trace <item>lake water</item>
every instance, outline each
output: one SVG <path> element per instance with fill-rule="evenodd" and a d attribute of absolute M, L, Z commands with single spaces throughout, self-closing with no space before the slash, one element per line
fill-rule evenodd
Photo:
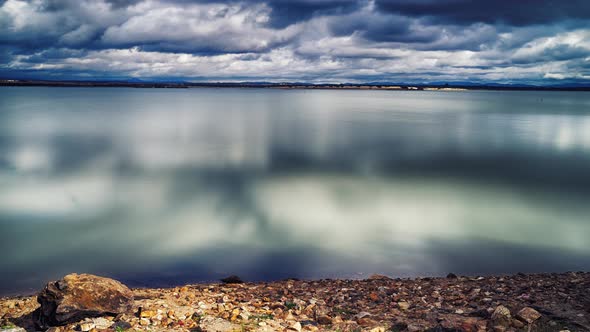
<path fill-rule="evenodd" d="M 30 293 L 41 288 L 44 283 L 70 272 L 86 272 L 115 277 L 133 286 L 164 286 L 214 280 L 234 273 L 249 281 L 287 278 L 362 277 L 375 273 L 408 276 L 586 270 L 590 269 L 590 92 L 501 92 L 359 91 L 251 89 L 166 89 L 1 87 L 0 92 L 0 294 Z"/>

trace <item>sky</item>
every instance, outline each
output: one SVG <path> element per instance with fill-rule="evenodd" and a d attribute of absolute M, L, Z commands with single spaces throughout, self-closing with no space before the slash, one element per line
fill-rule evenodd
<path fill-rule="evenodd" d="M 301 82 L 324 83 L 367 82 L 431 83 L 435 82 L 555 85 L 572 83 L 590 85 L 590 0 L 498 0 L 492 1 L 460 0 L 129 0 L 0 0 L 0 78 L 21 78 L 59 80 L 144 80 Z"/>

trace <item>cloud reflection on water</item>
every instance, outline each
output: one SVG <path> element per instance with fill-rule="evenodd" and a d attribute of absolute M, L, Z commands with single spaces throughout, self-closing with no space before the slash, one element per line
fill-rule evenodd
<path fill-rule="evenodd" d="M 12 254 L 1 261 L 7 272 L 0 277 L 0 292 L 24 290 L 69 271 L 84 271 L 121 276 L 137 284 L 211 278 L 232 272 L 263 279 L 284 276 L 353 276 L 357 273 L 383 272 L 400 275 L 441 274 L 448 272 L 510 272 L 520 266 L 533 271 L 580 267 L 590 255 L 587 198 L 590 179 L 585 170 L 590 166 L 590 117 L 582 111 L 590 99 L 584 94 L 550 93 L 541 104 L 536 93 L 406 93 L 310 91 L 230 90 L 145 91 L 122 89 L 53 89 L 54 93 L 44 94 L 48 89 L 1 89 L 3 99 L 0 126 L 0 226 L 5 237 L 2 250 Z M 25 100 L 37 99 L 37 106 L 23 107 Z M 542 254 L 547 260 L 530 259 Z"/>

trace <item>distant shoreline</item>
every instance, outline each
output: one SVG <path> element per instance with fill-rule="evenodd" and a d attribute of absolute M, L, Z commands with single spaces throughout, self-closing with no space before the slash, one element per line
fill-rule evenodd
<path fill-rule="evenodd" d="M 61 87 L 116 87 L 139 88 L 169 88 L 176 89 L 199 88 L 258 88 L 281 89 L 338 90 L 374 90 L 397 91 L 459 91 L 482 90 L 507 91 L 590 91 L 590 86 L 572 87 L 548 86 L 544 87 L 534 86 L 488 85 L 484 85 L 418 84 L 413 85 L 409 84 L 380 84 L 376 83 L 360 84 L 347 83 L 337 84 L 280 83 L 252 82 L 235 83 L 227 82 L 213 82 L 202 83 L 180 82 L 135 82 L 113 81 L 55 81 L 0 79 L 0 86 L 19 86 L 23 87 L 30 86 Z"/>

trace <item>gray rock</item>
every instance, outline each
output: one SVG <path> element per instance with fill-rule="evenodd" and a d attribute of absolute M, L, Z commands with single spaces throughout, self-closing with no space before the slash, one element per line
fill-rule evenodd
<path fill-rule="evenodd" d="M 510 326 L 511 322 L 511 314 L 509 309 L 502 305 L 498 305 L 495 309 L 491 316 L 491 319 L 493 326 L 500 326 L 506 328 Z"/>

